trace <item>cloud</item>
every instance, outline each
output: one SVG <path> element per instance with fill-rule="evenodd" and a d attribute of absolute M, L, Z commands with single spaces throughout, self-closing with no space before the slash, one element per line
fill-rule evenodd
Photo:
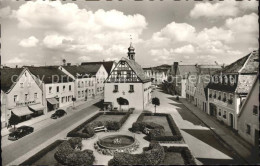
<path fill-rule="evenodd" d="M 23 62 L 23 59 L 22 59 L 18 57 L 14 57 L 14 58 L 7 61 L 6 63 L 11 64 L 18 64 Z"/>
<path fill-rule="evenodd" d="M 18 20 L 18 26 L 26 30 L 36 29 L 45 35 L 42 46 L 49 49 L 56 50 L 56 55 L 54 56 L 59 56 L 57 52 L 63 53 L 65 52 L 69 52 L 73 55 L 82 56 L 88 53 L 93 58 L 100 55 L 112 57 L 111 56 L 120 55 L 117 53 L 126 53 L 126 48 L 122 49 L 121 45 L 129 45 L 129 39 L 131 34 L 133 38 L 133 42 L 137 44 L 142 42 L 140 36 L 147 25 L 145 17 L 139 14 L 127 15 L 120 11 L 112 10 L 107 11 L 100 9 L 94 12 L 93 11 L 79 8 L 75 3 L 67 3 L 63 4 L 59 1 L 44 1 L 38 0 L 33 2 L 27 2 L 19 7 L 16 11 L 13 12 L 13 16 Z"/>
<path fill-rule="evenodd" d="M 240 2 L 233 0 L 227 0 L 225 1 L 221 1 L 216 3 L 204 2 L 196 4 L 194 8 L 190 11 L 190 16 L 193 18 L 205 17 L 209 18 L 228 17 L 232 17 L 236 16 L 243 11 L 248 10 L 255 10 L 256 12 L 258 4 L 257 1 L 246 1 Z"/>
<path fill-rule="evenodd" d="M 174 49 L 174 52 L 179 54 L 183 53 L 184 54 L 186 53 L 190 54 L 195 53 L 195 49 L 193 45 L 189 44 L 190 45 L 187 45 Z"/>
<path fill-rule="evenodd" d="M 77 59 L 80 61 L 88 61 L 92 59 L 88 56 L 81 56 Z"/>
<path fill-rule="evenodd" d="M 7 6 L 0 9 L 0 18 L 4 18 L 7 17 L 11 14 L 11 10 L 10 6 Z"/>
<path fill-rule="evenodd" d="M 37 46 L 37 45 L 39 41 L 36 37 L 32 36 L 29 37 L 29 38 L 21 40 L 19 43 L 20 46 L 25 47 L 33 47 Z"/>

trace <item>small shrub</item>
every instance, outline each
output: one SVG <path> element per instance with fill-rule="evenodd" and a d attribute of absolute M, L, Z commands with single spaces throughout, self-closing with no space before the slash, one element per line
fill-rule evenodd
<path fill-rule="evenodd" d="M 82 138 L 78 137 L 74 137 L 68 140 L 68 141 L 73 149 L 77 148 L 81 150 L 82 148 Z"/>
<path fill-rule="evenodd" d="M 106 123 L 105 127 L 106 126 L 108 130 L 119 130 L 121 126 L 119 122 L 115 121 L 106 121 L 105 125 Z"/>

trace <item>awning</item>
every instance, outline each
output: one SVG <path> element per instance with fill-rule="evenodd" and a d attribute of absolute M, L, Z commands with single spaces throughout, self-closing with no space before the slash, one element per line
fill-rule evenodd
<path fill-rule="evenodd" d="M 58 99 L 52 98 L 48 98 L 47 100 L 50 104 L 54 105 L 60 103 L 56 100 Z"/>
<path fill-rule="evenodd" d="M 33 110 L 37 111 L 45 109 L 43 108 L 45 107 L 41 104 L 36 104 L 34 105 L 30 105 L 29 107 Z"/>
<path fill-rule="evenodd" d="M 19 107 L 21 108 L 16 108 L 12 109 L 12 111 L 15 115 L 19 116 L 23 116 L 28 115 L 33 113 L 34 112 L 30 111 L 28 107 Z"/>

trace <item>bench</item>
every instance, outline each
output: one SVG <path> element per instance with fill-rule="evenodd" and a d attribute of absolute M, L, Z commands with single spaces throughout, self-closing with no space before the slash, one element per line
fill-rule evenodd
<path fill-rule="evenodd" d="M 101 127 L 96 127 L 94 128 L 95 132 L 104 131 L 106 132 L 107 130 L 108 129 L 104 126 L 99 126 Z"/>

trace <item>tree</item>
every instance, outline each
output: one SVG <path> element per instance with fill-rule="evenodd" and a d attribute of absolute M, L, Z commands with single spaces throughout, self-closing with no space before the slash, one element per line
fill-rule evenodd
<path fill-rule="evenodd" d="M 129 105 L 129 104 L 128 100 L 121 97 L 120 97 L 116 99 L 118 100 L 117 101 L 120 106 L 120 111 L 121 109 L 121 105 Z"/>
<path fill-rule="evenodd" d="M 9 125 L 14 125 L 14 131 L 15 129 L 15 125 L 16 125 L 20 122 L 20 118 L 17 116 L 13 114 L 12 114 L 9 120 Z"/>
<path fill-rule="evenodd" d="M 75 108 L 74 101 L 75 103 L 76 99 L 75 97 L 72 98 L 73 104 L 74 109 Z"/>
<path fill-rule="evenodd" d="M 156 106 L 159 106 L 160 105 L 160 101 L 159 98 L 155 97 L 153 98 L 152 99 L 152 104 L 154 105 L 155 109 L 155 114 L 156 112 Z"/>

